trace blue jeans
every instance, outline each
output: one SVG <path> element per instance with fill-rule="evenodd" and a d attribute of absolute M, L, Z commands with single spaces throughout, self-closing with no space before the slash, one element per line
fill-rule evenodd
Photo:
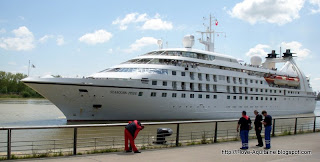
<path fill-rule="evenodd" d="M 265 140 L 266 148 L 271 148 L 271 140 L 270 136 L 271 132 L 271 126 L 266 126 L 265 129 Z"/>
<path fill-rule="evenodd" d="M 248 149 L 248 144 L 249 130 L 240 130 L 240 136 L 242 143 L 242 147 L 240 148 L 244 149 Z"/>

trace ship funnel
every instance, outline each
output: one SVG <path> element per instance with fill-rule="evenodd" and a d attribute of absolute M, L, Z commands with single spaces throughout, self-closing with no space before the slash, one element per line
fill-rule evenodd
<path fill-rule="evenodd" d="M 183 46 L 186 48 L 192 48 L 192 47 L 194 44 L 194 36 L 192 35 L 186 35 L 185 37 L 184 35 L 183 42 Z"/>

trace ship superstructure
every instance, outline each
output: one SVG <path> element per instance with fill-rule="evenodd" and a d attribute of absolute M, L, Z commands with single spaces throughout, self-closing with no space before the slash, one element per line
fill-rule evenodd
<path fill-rule="evenodd" d="M 183 42 L 185 48 L 158 49 L 132 59 L 84 78 L 27 78 L 22 81 L 48 99 L 60 109 L 69 120 L 129 120 L 133 119 L 146 120 L 174 120 L 207 119 L 237 118 L 244 109 L 249 113 L 255 110 L 267 110 L 270 115 L 288 115 L 314 112 L 316 95 L 312 90 L 309 80 L 297 66 L 289 49 L 281 56 L 272 51 L 266 58 L 265 63 L 261 62 L 261 58 L 255 57 L 251 58 L 251 64 L 242 64 L 234 57 L 214 52 L 212 35 L 216 34 L 211 28 L 205 32 L 201 32 L 207 39 L 200 39 L 200 43 L 205 44 L 207 51 L 193 49 L 194 36 L 190 35 L 184 37 Z M 276 63 L 285 63 L 281 70 L 276 68 Z"/>

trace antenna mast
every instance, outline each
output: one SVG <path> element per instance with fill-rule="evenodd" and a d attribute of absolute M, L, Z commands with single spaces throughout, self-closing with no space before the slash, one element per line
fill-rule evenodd
<path fill-rule="evenodd" d="M 215 21 L 215 25 L 218 25 L 218 23 L 217 19 L 210 14 L 209 17 L 209 28 L 208 26 L 205 32 L 198 31 L 200 34 L 201 32 L 202 38 L 199 39 L 199 42 L 205 45 L 205 50 L 207 51 L 214 52 L 214 39 L 215 35 L 213 34 L 217 33 L 221 33 L 225 34 L 225 32 L 215 32 L 212 27 L 213 24 L 212 23 L 213 18 Z M 204 34 L 206 38 L 205 39 L 203 38 Z M 206 20 L 205 17 L 204 20 Z"/>

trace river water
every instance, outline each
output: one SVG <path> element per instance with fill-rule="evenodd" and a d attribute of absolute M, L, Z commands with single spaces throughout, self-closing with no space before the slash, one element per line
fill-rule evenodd
<path fill-rule="evenodd" d="M 59 125 L 88 124 L 101 123 L 113 123 L 115 122 L 67 122 L 65 117 L 56 106 L 46 99 L 0 99 L 0 127 L 21 126 L 36 126 Z M 72 148 L 73 129 L 54 129 L 32 130 L 12 130 L 12 139 L 14 147 L 12 151 L 26 150 L 35 149 L 37 144 L 41 145 L 49 142 L 50 148 L 44 148 L 48 150 L 56 149 L 59 144 L 52 144 L 52 139 L 54 143 L 62 139 L 63 147 Z M 87 141 L 91 140 L 91 144 L 99 143 L 104 146 L 109 142 L 115 139 L 119 145 L 123 143 L 123 127 L 107 127 L 99 128 L 93 127 L 95 128 L 82 128 L 78 130 L 78 135 L 79 143 Z M 189 140 L 193 138 L 201 139 L 204 134 L 213 137 L 215 123 L 203 123 L 201 124 L 180 124 L 180 140 Z M 138 140 L 145 142 L 141 140 L 146 140 L 151 141 L 155 139 L 156 132 L 159 127 L 171 128 L 175 134 L 176 129 L 176 125 L 148 125 L 139 135 Z M 223 122 L 218 124 L 218 136 L 236 135 L 236 122 Z M 290 127 L 291 131 L 294 127 L 295 119 L 282 119 L 280 120 L 276 120 L 276 132 Z M 0 155 L 5 155 L 7 131 L 0 131 Z M 313 128 L 313 118 L 308 118 L 306 119 L 299 119 L 297 123 L 304 124 L 304 130 Z M 320 102 L 318 102 L 314 113 L 297 115 L 300 116 L 320 116 Z M 171 138 L 171 142 L 174 143 L 175 139 L 174 134 Z M 317 128 L 320 124 L 320 120 L 317 117 Z M 254 131 L 250 131 L 250 134 L 254 135 Z M 115 123 L 126 122 L 124 121 L 118 121 Z M 250 118 L 254 121 L 254 116 Z M 301 125 L 297 127 L 301 130 Z M 66 146 L 68 142 L 70 145 Z M 88 145 L 83 144 L 84 147 Z"/>

